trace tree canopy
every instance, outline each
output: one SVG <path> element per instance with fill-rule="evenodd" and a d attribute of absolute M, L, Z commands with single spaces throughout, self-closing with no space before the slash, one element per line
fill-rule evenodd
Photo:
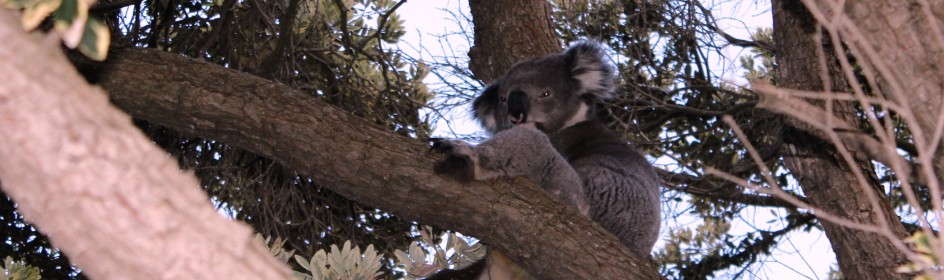
<path fill-rule="evenodd" d="M 95 63 L 72 51 L 65 52 L 85 79 L 107 91 L 111 102 L 133 117 L 135 126 L 186 170 L 192 171 L 217 211 L 251 226 L 256 232 L 285 241 L 282 247 L 307 260 L 345 240 L 382 252 L 383 279 L 406 276 L 393 257 L 419 239 L 434 247 L 443 231 L 460 231 L 498 247 L 537 275 L 562 278 L 598 278 L 633 271 L 632 277 L 685 279 L 749 277 L 795 231 L 824 230 L 836 254 L 838 269 L 849 279 L 885 279 L 909 277 L 895 269 L 934 274 L 944 247 L 936 232 L 941 211 L 938 172 L 944 172 L 940 159 L 941 64 L 944 45 L 944 1 L 905 1 L 901 4 L 856 1 L 838 9 L 829 1 L 771 1 L 773 28 L 756 30 L 751 38 L 736 38 L 721 28 L 709 5 L 701 1 L 469 1 L 469 11 L 451 11 L 465 42 L 440 41 L 445 46 L 472 45 L 466 54 L 419 59 L 399 49 L 406 19 L 397 12 L 407 1 L 326 0 L 250 1 L 115 1 L 99 1 L 89 7 L 89 15 L 101 20 L 111 40 L 107 60 Z M 697 225 L 665 228 L 665 244 L 653 252 L 653 264 L 633 257 L 608 234 L 523 179 L 461 185 L 430 173 L 435 157 L 426 153 L 424 142 L 439 119 L 466 105 L 482 86 L 519 60 L 556 51 L 586 37 L 605 43 L 618 70 L 620 95 L 599 112 L 608 125 L 659 163 L 666 219 L 693 219 Z M 31 226 L 16 207 L 23 202 L 4 197 L 0 204 L 0 257 L 8 256 L 38 269 L 43 278 L 81 278 L 85 276 L 43 236 L 47 229 Z M 725 81 L 711 57 L 724 47 L 745 48 L 750 55 L 737 58 L 751 86 Z M 36 12 L 42 1 L 2 0 L 10 6 Z M 60 15 L 54 14 L 37 24 L 40 31 L 59 30 Z M 774 213 L 775 220 L 769 224 L 745 223 L 761 211 Z M 4 195 L 10 194 L 10 174 L 0 172 Z M 0 96 L 23 94 L 7 88 Z M 12 57 L 16 49 L 2 45 Z"/>

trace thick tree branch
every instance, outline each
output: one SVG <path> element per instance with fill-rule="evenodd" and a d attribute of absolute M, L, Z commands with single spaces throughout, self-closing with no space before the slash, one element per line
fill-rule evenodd
<path fill-rule="evenodd" d="M 431 172 L 435 158 L 423 143 L 397 135 L 287 86 L 221 67 L 154 50 L 124 49 L 113 52 L 97 79 L 111 94 L 112 101 L 135 116 L 189 133 L 215 139 L 265 155 L 311 176 L 332 190 L 347 197 L 394 213 L 404 218 L 442 226 L 476 236 L 514 257 L 543 279 L 652 279 L 660 277 L 650 264 L 634 256 L 609 233 L 576 213 L 574 209 L 552 199 L 549 194 L 525 180 L 488 181 L 463 185 Z"/>
<path fill-rule="evenodd" d="M 18 205 L 18 210 L 90 277 L 100 279 L 132 279 L 144 277 L 160 279 L 289 279 L 289 271 L 275 260 L 253 237 L 249 227 L 226 219 L 216 212 L 192 175 L 179 172 L 177 165 L 133 126 L 129 117 L 109 104 L 105 94 L 98 88 L 89 86 L 74 70 L 60 51 L 58 38 L 49 37 L 45 42 L 23 31 L 13 10 L 0 9 L 0 74 L 0 120 L 0 174 L 4 190 Z"/>

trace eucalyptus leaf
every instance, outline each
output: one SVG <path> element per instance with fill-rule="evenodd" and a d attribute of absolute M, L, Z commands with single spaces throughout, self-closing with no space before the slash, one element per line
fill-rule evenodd
<path fill-rule="evenodd" d="M 62 0 L 39 0 L 37 1 L 32 1 L 31 5 L 24 6 L 25 9 L 22 16 L 22 23 L 25 30 L 34 30 L 43 20 L 60 7 Z M 7 2 L 13 2 L 12 0 Z M 1 1 L 7 1 L 5 0 L 0 0 Z"/>
<path fill-rule="evenodd" d="M 70 48 L 76 48 L 82 39 L 82 35 L 86 28 L 86 23 L 88 20 L 88 3 L 81 0 L 62 0 L 60 7 L 53 13 L 55 30 L 61 35 L 65 45 Z"/>

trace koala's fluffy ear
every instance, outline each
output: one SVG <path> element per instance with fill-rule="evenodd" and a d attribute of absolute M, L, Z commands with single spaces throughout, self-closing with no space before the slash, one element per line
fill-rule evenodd
<path fill-rule="evenodd" d="M 500 104 L 500 95 L 499 90 L 501 83 L 501 79 L 493 83 L 484 89 L 482 93 L 473 101 L 473 112 L 475 117 L 485 129 L 491 133 L 496 133 L 499 129 L 496 117 L 496 113 Z"/>
<path fill-rule="evenodd" d="M 598 101 L 602 100 L 606 100 L 614 97 L 613 80 L 614 71 L 609 63 L 605 60 L 606 56 L 603 49 L 596 42 L 584 41 L 576 44 L 569 48 L 564 54 L 565 60 L 573 77 L 580 82 L 581 86 L 580 94 Z"/>

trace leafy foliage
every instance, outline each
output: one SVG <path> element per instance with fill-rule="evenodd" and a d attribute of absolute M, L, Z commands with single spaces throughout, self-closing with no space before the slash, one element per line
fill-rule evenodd
<path fill-rule="evenodd" d="M 107 27 L 99 21 L 89 16 L 89 6 L 95 1 L 79 0 L 0 0 L 0 6 L 12 9 L 23 9 L 22 21 L 23 27 L 28 30 L 32 30 L 38 27 L 42 21 L 52 14 L 54 30 L 62 37 L 64 44 L 70 48 L 78 48 L 82 53 L 91 58 L 98 61 L 104 60 L 107 54 L 110 38 Z"/>
<path fill-rule="evenodd" d="M 296 272 L 296 276 L 303 276 L 299 278 L 305 280 L 311 279 L 316 280 L 334 279 L 349 280 L 355 280 L 376 279 L 382 274 L 380 273 L 382 255 L 378 255 L 372 245 L 368 245 L 362 254 L 358 247 L 352 247 L 349 241 L 346 241 L 340 249 L 335 245 L 331 245 L 331 249 L 330 253 L 320 250 L 309 260 L 299 256 L 295 258 L 299 265 L 310 273 Z"/>
<path fill-rule="evenodd" d="M 14 261 L 12 257 L 8 256 L 4 259 L 3 267 L 0 267 L 4 272 L 0 275 L 0 280 L 36 280 L 41 279 L 40 275 L 39 268 L 30 266 L 18 261 Z"/>
<path fill-rule="evenodd" d="M 407 251 L 396 250 L 397 267 L 401 268 L 407 272 L 406 279 L 416 279 L 429 276 L 440 270 L 449 268 L 460 269 L 468 266 L 484 257 L 486 251 L 484 247 L 480 242 L 470 246 L 469 241 L 453 232 L 446 233 L 441 237 L 445 238 L 445 247 L 439 246 L 434 234 L 435 230 L 429 227 L 425 227 L 421 234 L 419 240 L 411 242 Z M 429 257 L 426 249 L 433 250 L 432 263 L 429 263 Z M 447 251 L 452 253 L 447 256 Z"/>
<path fill-rule="evenodd" d="M 294 250 L 285 250 L 284 246 L 286 241 L 280 237 L 276 237 L 273 241 L 271 237 L 263 237 L 263 235 L 257 233 L 254 238 L 268 249 L 270 254 L 283 263 L 287 263 L 294 255 Z"/>

